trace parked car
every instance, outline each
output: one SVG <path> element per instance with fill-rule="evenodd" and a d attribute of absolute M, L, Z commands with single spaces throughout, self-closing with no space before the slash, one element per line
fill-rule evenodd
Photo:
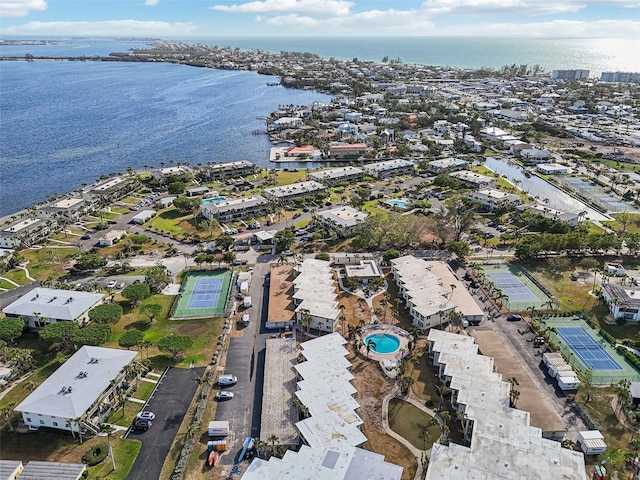
<path fill-rule="evenodd" d="M 301 210 L 306 213 L 310 212 L 310 208 L 306 207 L 305 207 Z"/>
<path fill-rule="evenodd" d="M 509 314 L 511 315 L 507 316 L 507 321 L 519 321 L 523 319 L 524 318 L 520 315 L 516 314 Z"/>
<path fill-rule="evenodd" d="M 135 279 L 133 282 L 133 284 L 137 284 L 141 283 L 139 279 Z"/>
<path fill-rule="evenodd" d="M 223 386 L 228 386 L 233 385 L 238 382 L 237 381 L 237 377 L 233 375 L 229 374 L 224 374 L 226 375 L 221 375 L 218 379 L 218 385 Z"/>
<path fill-rule="evenodd" d="M 155 415 L 153 412 L 149 411 L 142 411 L 137 414 L 136 419 L 141 420 L 151 421 L 155 419 Z"/>
<path fill-rule="evenodd" d="M 124 288 L 125 287 L 125 283 L 124 282 L 120 282 L 119 284 L 118 282 L 117 288 L 120 289 Z"/>
<path fill-rule="evenodd" d="M 117 282 L 116 280 L 112 280 L 107 283 L 106 288 L 111 289 L 111 288 L 115 288 L 117 286 Z"/>
<path fill-rule="evenodd" d="M 87 233 L 81 236 L 82 241 L 83 240 L 87 240 L 91 238 L 91 235 Z"/>
<path fill-rule="evenodd" d="M 296 218 L 299 218 L 302 214 L 300 212 L 296 212 L 293 216 L 294 220 Z"/>
<path fill-rule="evenodd" d="M 152 423 L 151 421 L 140 419 L 135 419 L 132 425 L 132 429 L 137 430 L 147 430 L 151 427 Z"/>
<path fill-rule="evenodd" d="M 220 391 L 215 395 L 216 400 L 220 401 L 225 400 L 229 400 L 234 398 L 234 393 L 229 391 Z"/>
<path fill-rule="evenodd" d="M 237 231 L 239 233 L 243 233 L 244 231 L 244 229 L 242 228 L 238 228 Z"/>

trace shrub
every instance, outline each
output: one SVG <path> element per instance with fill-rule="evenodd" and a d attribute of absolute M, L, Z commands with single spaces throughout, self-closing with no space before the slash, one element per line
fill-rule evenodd
<path fill-rule="evenodd" d="M 108 445 L 105 443 L 101 443 L 96 445 L 87 452 L 82 458 L 82 462 L 89 466 L 93 466 L 97 465 L 106 459 L 109 451 Z"/>

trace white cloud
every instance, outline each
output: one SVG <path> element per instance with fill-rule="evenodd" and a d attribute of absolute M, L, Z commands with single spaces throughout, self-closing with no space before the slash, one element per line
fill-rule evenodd
<path fill-rule="evenodd" d="M 46 10 L 48 7 L 46 0 L 2 0 L 0 3 L 0 17 L 23 17 L 28 15 L 31 10 Z"/>
<path fill-rule="evenodd" d="M 482 23 L 452 26 L 435 33 L 439 35 L 460 36 L 521 37 L 525 35 L 529 37 L 546 38 L 640 38 L 640 22 L 631 20 L 614 20 L 580 21 L 557 20 L 547 22 L 517 23 Z"/>
<path fill-rule="evenodd" d="M 575 13 L 590 5 L 618 7 L 640 7 L 640 3 L 635 3 L 630 0 L 565 0 L 561 1 L 553 0 L 425 0 L 422 4 L 422 11 L 428 15 L 446 15 L 450 14 L 469 15 L 505 15 L 509 14 L 523 16 L 544 15 L 568 13 Z"/>
<path fill-rule="evenodd" d="M 291 12 L 292 14 L 299 13 L 308 13 L 323 14 L 331 16 L 337 16 L 348 15 L 354 5 L 353 2 L 338 0 L 265 0 L 229 5 L 215 5 L 209 8 L 212 10 L 235 13 L 256 13 L 260 14 L 269 13 L 278 13 Z"/>
<path fill-rule="evenodd" d="M 159 4 L 159 0 L 145 0 L 144 5 L 145 6 L 156 6 Z"/>
<path fill-rule="evenodd" d="M 52 22 L 31 22 L 3 29 L 3 34 L 22 35 L 82 35 L 105 36 L 185 36 L 190 34 L 196 29 L 196 25 L 189 23 L 170 23 L 159 21 L 114 20 L 110 21 L 98 21 L 92 22 L 88 21 L 72 22 L 68 21 Z"/>
<path fill-rule="evenodd" d="M 434 25 L 425 18 L 417 16 L 415 11 L 381 10 L 371 10 L 347 16 L 338 16 L 322 19 L 294 14 L 268 17 L 258 15 L 257 20 L 267 25 L 297 33 L 307 33 L 309 28 L 314 28 L 326 35 L 348 35 L 358 36 L 367 35 L 425 35 L 434 29 Z"/>

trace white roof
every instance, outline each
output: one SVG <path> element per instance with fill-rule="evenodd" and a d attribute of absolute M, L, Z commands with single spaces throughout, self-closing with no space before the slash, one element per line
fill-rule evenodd
<path fill-rule="evenodd" d="M 41 287 L 37 287 L 24 295 L 3 309 L 3 311 L 6 315 L 32 317 L 37 316 L 43 318 L 72 321 L 83 315 L 87 311 L 102 301 L 103 294 L 83 292 L 71 290 L 53 289 Z"/>
<path fill-rule="evenodd" d="M 414 160 L 403 159 L 393 159 L 390 160 L 368 164 L 364 166 L 365 171 L 384 171 L 396 169 L 405 167 L 414 166 L 415 164 Z"/>
<path fill-rule="evenodd" d="M 509 402 L 510 383 L 499 380 L 488 362 L 469 375 L 466 365 L 477 364 L 481 356 L 469 346 L 473 338 L 431 328 L 429 335 L 430 348 L 440 363 L 449 362 L 452 388 L 458 392 L 458 399 L 463 405 L 466 421 L 474 422 L 469 447 L 451 443 L 447 446 L 434 443 L 425 480 L 444 479 L 448 480 L 487 479 L 509 479 L 542 478 L 587 480 L 583 453 L 560 447 L 560 443 L 542 437 L 541 429 L 531 426 L 529 412 L 511 408 Z M 457 362 L 450 362 L 454 356 L 460 357 Z"/>
<path fill-rule="evenodd" d="M 125 366 L 132 362 L 137 355 L 137 351 L 131 351 L 91 346 L 83 346 L 52 374 L 43 383 L 15 408 L 16 411 L 34 414 L 38 414 L 67 419 L 75 419 L 81 417 L 109 386 L 111 381 L 115 379 Z"/>
<path fill-rule="evenodd" d="M 338 305 L 337 296 L 334 285 L 332 270 L 328 261 L 313 259 L 305 259 L 299 267 L 299 273 L 293 281 L 294 289 L 293 299 L 303 300 L 297 307 L 295 311 L 308 310 L 310 315 L 316 317 L 334 320 L 339 316 L 340 312 Z"/>
<path fill-rule="evenodd" d="M 495 182 L 495 178 L 490 177 L 476 173 L 477 172 L 467 171 L 463 170 L 463 171 L 452 172 L 449 176 L 468 182 L 478 184 Z"/>
<path fill-rule="evenodd" d="M 484 312 L 471 296 L 466 288 L 455 276 L 449 267 L 443 262 L 421 260 L 411 255 L 407 255 L 392 260 L 393 271 L 404 287 L 414 310 L 425 318 L 441 312 L 446 312 L 455 308 L 465 317 L 483 318 Z"/>
<path fill-rule="evenodd" d="M 319 181 L 327 179 L 337 179 L 345 177 L 349 177 L 353 175 L 360 175 L 364 173 L 362 169 L 356 167 L 350 166 L 340 167 L 332 169 L 324 170 L 310 173 L 309 177 L 315 180 Z"/>
<path fill-rule="evenodd" d="M 268 196 L 277 197 L 288 197 L 300 195 L 311 194 L 325 189 L 324 185 L 315 181 L 306 181 L 282 186 L 264 189 L 264 194 Z"/>
<path fill-rule="evenodd" d="M 310 417 L 297 423 L 296 426 L 308 444 L 302 446 L 298 452 L 289 449 L 281 460 L 273 456 L 269 461 L 254 458 L 241 479 L 249 480 L 400 480 L 403 468 L 384 461 L 384 456 L 356 447 L 368 440 L 358 428 L 363 422 L 355 412 L 359 405 L 352 396 L 357 392 L 350 382 L 353 377 L 349 371 L 350 363 L 346 358 L 348 352 L 344 347 L 346 340 L 336 332 L 301 344 L 304 362 L 296 364 L 294 368 L 303 379 L 297 383 L 299 389 L 296 394 L 300 401 L 309 409 Z"/>
<path fill-rule="evenodd" d="M 14 223 L 2 229 L 2 234 L 17 234 L 24 230 L 27 230 L 36 225 L 45 223 L 45 220 L 38 218 L 25 218 Z"/>
<path fill-rule="evenodd" d="M 368 214 L 360 211 L 350 206 L 340 206 L 326 211 L 318 212 L 317 215 L 342 227 L 352 227 L 365 220 L 368 216 Z"/>

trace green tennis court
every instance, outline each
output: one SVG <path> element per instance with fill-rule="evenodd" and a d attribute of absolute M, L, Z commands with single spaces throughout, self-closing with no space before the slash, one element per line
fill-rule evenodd
<path fill-rule="evenodd" d="M 502 263 L 500 264 L 482 264 L 482 270 L 486 280 L 490 282 L 506 296 L 502 300 L 503 305 L 510 311 L 523 311 L 531 307 L 540 309 L 547 305 L 551 299 L 542 289 L 547 289 L 539 283 L 531 274 L 527 275 L 527 272 L 510 263 Z"/>
<path fill-rule="evenodd" d="M 220 316 L 224 314 L 228 298 L 232 276 L 232 272 L 228 270 L 220 270 L 218 271 L 209 271 L 189 272 L 184 276 L 174 312 L 172 318 L 179 319 Z"/>

